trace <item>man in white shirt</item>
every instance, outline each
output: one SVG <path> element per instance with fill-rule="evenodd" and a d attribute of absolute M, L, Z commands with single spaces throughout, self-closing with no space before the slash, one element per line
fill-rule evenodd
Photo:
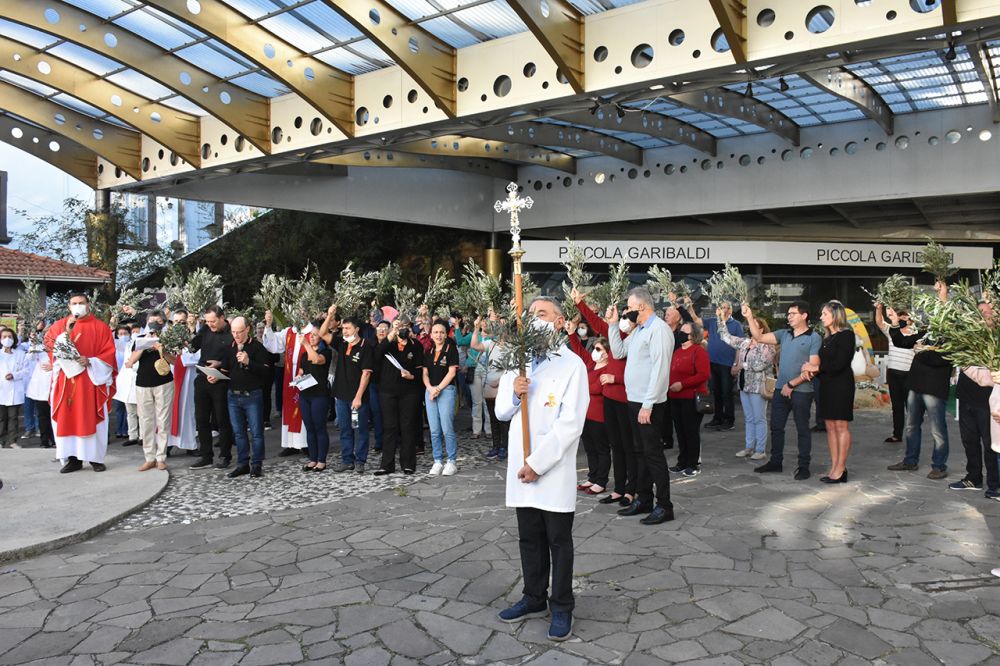
<path fill-rule="evenodd" d="M 576 500 L 577 451 L 590 399 L 587 372 L 583 362 L 563 344 L 558 350 L 532 362 L 526 378 L 509 371 L 501 378 L 496 401 L 496 417 L 502 421 L 510 421 L 509 450 L 506 485 L 506 505 L 516 509 L 520 552 L 524 582 L 523 599 L 498 615 L 501 620 L 510 623 L 543 615 L 551 608 L 552 618 L 548 634 L 549 640 L 562 641 L 571 636 L 574 599 L 572 591 L 573 559 L 572 529 Z M 540 325 L 562 331 L 566 320 L 558 303 L 540 296 L 529 305 Z M 530 430 L 530 455 L 525 459 L 522 440 L 521 401 L 527 399 Z M 552 577 L 552 596 L 547 599 L 550 568 Z"/>

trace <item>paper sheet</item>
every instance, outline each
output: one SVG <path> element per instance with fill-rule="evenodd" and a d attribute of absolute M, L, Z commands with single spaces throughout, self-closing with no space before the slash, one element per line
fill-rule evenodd
<path fill-rule="evenodd" d="M 209 377 L 214 377 L 218 380 L 229 380 L 230 378 L 223 373 L 217 369 L 209 367 L 203 366 L 196 366 L 197 370 Z"/>

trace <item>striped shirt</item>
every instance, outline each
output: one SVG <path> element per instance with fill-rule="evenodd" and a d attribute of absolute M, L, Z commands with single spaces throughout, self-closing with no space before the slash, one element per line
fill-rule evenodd
<path fill-rule="evenodd" d="M 887 369 L 905 372 L 909 372 L 914 355 L 913 349 L 903 349 L 895 346 L 889 334 L 890 324 L 884 323 L 880 328 L 888 340 Z"/>

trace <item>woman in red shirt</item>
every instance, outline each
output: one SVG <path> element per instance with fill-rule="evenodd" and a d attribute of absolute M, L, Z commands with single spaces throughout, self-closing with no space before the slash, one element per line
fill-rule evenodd
<path fill-rule="evenodd" d="M 624 384 L 625 361 L 612 357 L 609 352 L 607 364 L 598 378 L 602 387 L 605 429 L 610 446 L 614 473 L 614 485 L 612 493 L 598 500 L 603 504 L 617 503 L 623 507 L 629 506 L 635 496 L 636 491 L 637 471 L 630 424 L 627 411 L 627 399 Z M 587 306 L 582 292 L 574 289 L 572 297 L 582 317 L 590 326 L 591 334 L 607 338 L 609 324 Z"/>
<path fill-rule="evenodd" d="M 589 495 L 598 495 L 604 493 L 607 486 L 611 462 L 611 454 L 604 422 L 603 388 L 599 377 L 607 371 L 609 346 L 606 338 L 597 338 L 593 340 L 593 351 L 587 351 L 586 345 L 577 332 L 577 321 L 567 321 L 566 326 L 571 349 L 583 360 L 588 371 L 590 397 L 582 439 L 588 462 L 588 476 L 586 481 L 578 485 L 578 490 Z"/>
<path fill-rule="evenodd" d="M 696 408 L 696 394 L 707 393 L 707 384 L 710 374 L 710 363 L 708 353 L 700 343 L 703 338 L 703 327 L 693 322 L 686 322 L 675 335 L 675 342 L 680 343 L 680 347 L 674 349 L 671 363 L 668 401 L 679 446 L 677 464 L 669 470 L 691 478 L 700 472 L 700 428 L 703 416 Z"/>

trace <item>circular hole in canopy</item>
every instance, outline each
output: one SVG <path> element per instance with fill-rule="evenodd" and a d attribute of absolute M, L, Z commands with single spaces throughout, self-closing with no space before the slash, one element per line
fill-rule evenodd
<path fill-rule="evenodd" d="M 632 52 L 630 59 L 633 66 L 637 68 L 643 68 L 647 66 L 652 62 L 654 55 L 653 48 L 648 44 L 643 43 L 635 47 Z"/>
<path fill-rule="evenodd" d="M 60 149 L 60 144 L 54 140 L 49 142 L 48 146 L 51 152 L 58 152 Z"/>
<path fill-rule="evenodd" d="M 673 46 L 680 46 L 684 42 L 686 35 L 683 29 L 675 29 L 669 34 L 668 39 L 668 43 Z"/>
<path fill-rule="evenodd" d="M 98 128 L 97 128 L 93 130 L 92 134 L 95 140 L 102 140 L 104 135 L 102 130 Z"/>
<path fill-rule="evenodd" d="M 219 96 L 222 103 L 226 105 L 230 104 L 232 100 L 230 93 L 226 91 L 222 91 Z"/>
<path fill-rule="evenodd" d="M 910 0 L 909 5 L 914 12 L 921 13 L 929 13 L 941 6 L 941 0 Z"/>
<path fill-rule="evenodd" d="M 594 179 L 595 183 L 599 184 L 603 184 L 606 179 L 606 174 L 603 172 L 599 172 L 594 175 Z"/>
<path fill-rule="evenodd" d="M 160 114 L 159 113 L 154 111 L 150 114 L 150 118 L 152 122 L 157 123 L 161 122 L 162 119 Z"/>
<path fill-rule="evenodd" d="M 264 55 L 269 59 L 273 59 L 276 54 L 276 50 L 273 44 L 268 43 L 264 45 L 263 50 Z"/>
<path fill-rule="evenodd" d="M 719 28 L 713 34 L 711 38 L 711 45 L 714 51 L 721 53 L 727 52 L 731 49 L 723 29 Z"/>
<path fill-rule="evenodd" d="M 179 78 L 182 84 L 186 86 L 190 85 L 192 81 L 192 76 L 187 72 L 185 71 L 180 73 Z"/>
<path fill-rule="evenodd" d="M 312 67 L 307 67 L 302 71 L 307 81 L 313 81 L 315 78 L 315 73 Z"/>
<path fill-rule="evenodd" d="M 378 25 L 381 19 L 378 9 L 372 8 L 369 12 L 369 19 L 373 25 Z"/>
<path fill-rule="evenodd" d="M 774 10 L 767 8 L 759 12 L 756 20 L 759 27 L 769 27 L 774 23 L 776 16 Z"/>
<path fill-rule="evenodd" d="M 463 77 L 458 80 L 457 84 L 457 88 L 459 92 L 464 92 L 468 89 L 469 85 L 469 79 Z"/>
<path fill-rule="evenodd" d="M 323 127 L 323 121 L 317 117 L 313 118 L 310 124 L 310 132 L 313 136 L 317 136 L 321 134 Z"/>
<path fill-rule="evenodd" d="M 530 78 L 534 76 L 537 70 L 535 63 L 529 62 L 525 64 L 523 70 L 523 74 L 525 78 Z"/>
<path fill-rule="evenodd" d="M 961 141 L 962 137 L 962 133 L 956 130 L 952 130 L 947 132 L 945 136 L 945 140 L 950 144 L 956 144 Z"/>
<path fill-rule="evenodd" d="M 118 40 L 116 36 L 109 32 L 104 35 L 104 43 L 110 48 L 114 48 L 118 45 Z"/>
<path fill-rule="evenodd" d="M 504 97 L 510 92 L 512 85 L 510 77 L 506 75 L 501 75 L 494 81 L 493 88 L 494 94 L 498 97 Z"/>
<path fill-rule="evenodd" d="M 906 150 L 910 144 L 910 140 L 908 136 L 903 135 L 896 138 L 895 143 L 896 147 L 901 150 Z"/>
<path fill-rule="evenodd" d="M 407 94 L 407 101 L 410 103 L 415 103 L 418 98 L 418 94 L 416 89 L 411 89 Z"/>
<path fill-rule="evenodd" d="M 384 108 L 388 109 L 392 106 L 393 102 L 393 97 L 390 95 L 385 95 L 382 102 Z"/>
<path fill-rule="evenodd" d="M 981 141 L 985 142 L 990 140 L 993 136 L 991 131 L 987 129 L 982 129 L 978 136 Z"/>
<path fill-rule="evenodd" d="M 23 137 L 23 131 L 21 128 L 15 127 L 11 129 L 11 134 L 15 139 L 19 139 Z"/>
<path fill-rule="evenodd" d="M 550 14 L 550 6 L 548 0 L 541 0 L 539 4 L 539 10 L 544 18 L 548 18 Z"/>
<path fill-rule="evenodd" d="M 122 107 L 123 102 L 120 96 L 116 94 L 111 96 L 110 100 L 112 104 L 117 107 Z"/>
<path fill-rule="evenodd" d="M 608 48 L 602 45 L 597 47 L 594 52 L 593 57 L 596 62 L 602 62 L 606 60 L 608 56 Z"/>
<path fill-rule="evenodd" d="M 408 47 L 412 54 L 416 54 L 419 52 L 420 48 L 418 40 L 414 37 L 411 36 L 408 41 Z"/>
<path fill-rule="evenodd" d="M 60 14 L 56 10 L 51 8 L 47 8 L 44 12 L 44 17 L 47 22 L 51 24 L 57 24 L 60 20 Z"/>
<path fill-rule="evenodd" d="M 187 10 L 192 14 L 196 15 L 201 12 L 201 5 L 199 0 L 187 0 L 186 5 Z"/>
<path fill-rule="evenodd" d="M 60 113 L 55 113 L 54 118 L 55 122 L 60 125 L 65 124 L 66 120 L 64 115 Z"/>
<path fill-rule="evenodd" d="M 43 74 L 47 75 L 51 73 L 51 66 L 48 62 L 43 60 L 38 62 L 37 67 L 38 71 Z"/>
<path fill-rule="evenodd" d="M 369 120 L 369 113 L 366 107 L 359 107 L 356 113 L 356 124 L 359 126 L 363 126 L 367 124 Z"/>
<path fill-rule="evenodd" d="M 810 10 L 807 14 L 805 22 L 806 27 L 811 33 L 820 34 L 825 32 L 830 29 L 834 23 L 836 17 L 833 9 L 826 5 L 820 5 Z"/>

